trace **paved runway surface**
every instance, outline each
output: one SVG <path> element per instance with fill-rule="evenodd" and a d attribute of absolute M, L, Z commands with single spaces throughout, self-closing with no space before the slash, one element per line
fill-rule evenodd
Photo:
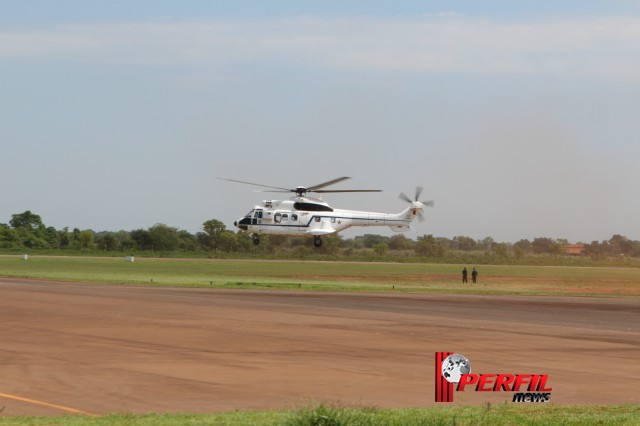
<path fill-rule="evenodd" d="M 137 412 L 203 412 L 295 407 L 325 400 L 352 406 L 408 407 L 434 405 L 434 351 L 451 351 L 463 354 L 470 360 L 474 373 L 518 373 L 549 374 L 553 403 L 640 403 L 640 299 L 400 294 L 356 294 L 131 287 L 0 278 L 0 405 L 1 415 L 30 414 L 60 415 L 78 410 L 86 413 Z M 456 392 L 454 404 L 496 403 L 511 399 L 512 393 L 470 392 Z"/>

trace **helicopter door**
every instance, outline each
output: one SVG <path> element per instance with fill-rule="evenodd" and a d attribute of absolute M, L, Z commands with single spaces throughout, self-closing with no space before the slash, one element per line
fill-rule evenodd
<path fill-rule="evenodd" d="M 252 225 L 258 225 L 262 224 L 263 210 L 259 209 L 257 209 L 254 214 L 252 221 Z"/>

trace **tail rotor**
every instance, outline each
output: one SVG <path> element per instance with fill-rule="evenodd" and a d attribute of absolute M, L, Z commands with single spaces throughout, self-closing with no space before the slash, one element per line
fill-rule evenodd
<path fill-rule="evenodd" d="M 423 201 L 419 201 L 420 196 L 424 188 L 417 186 L 415 192 L 415 196 L 413 200 L 403 193 L 400 193 L 399 198 L 404 201 L 412 205 L 414 212 L 417 212 L 418 220 L 422 223 L 425 219 L 422 209 L 425 207 L 434 207 L 434 200 Z"/>

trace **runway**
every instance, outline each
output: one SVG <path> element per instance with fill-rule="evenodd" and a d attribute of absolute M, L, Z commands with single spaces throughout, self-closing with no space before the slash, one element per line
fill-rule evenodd
<path fill-rule="evenodd" d="M 471 361 L 473 373 L 548 374 L 552 391 L 551 402 L 559 404 L 588 403 L 619 404 L 640 402 L 637 386 L 640 381 L 640 299 L 503 296 L 297 292 L 119 286 L 0 278 L 0 407 L 2 416 L 23 414 L 60 415 L 79 411 L 88 415 L 121 412 L 203 412 L 289 408 L 320 402 L 335 402 L 346 406 L 419 407 L 434 405 L 434 351 L 451 351 L 465 355 Z M 510 392 L 464 392 L 455 393 L 454 405 L 510 402 Z"/>

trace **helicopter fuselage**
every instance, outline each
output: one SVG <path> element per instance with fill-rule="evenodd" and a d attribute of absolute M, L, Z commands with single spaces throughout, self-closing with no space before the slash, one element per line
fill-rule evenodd
<path fill-rule="evenodd" d="M 221 179 L 244 184 L 266 188 L 274 192 L 293 193 L 297 196 L 289 200 L 264 200 L 261 205 L 255 207 L 245 216 L 234 222 L 235 226 L 241 230 L 252 234 L 254 244 L 259 244 L 261 234 L 265 234 L 314 237 L 314 246 L 320 247 L 322 243 L 321 236 L 335 233 L 356 226 L 387 226 L 398 233 L 410 229 L 410 224 L 416 217 L 420 220 L 424 220 L 423 213 L 423 207 L 433 207 L 433 201 L 418 201 L 423 187 L 416 187 L 416 192 L 413 201 L 402 192 L 399 197 L 411 206 L 397 214 L 381 213 L 361 211 L 334 209 L 325 202 L 318 199 L 306 198 L 306 193 L 345 193 L 382 192 L 378 189 L 350 189 L 328 190 L 324 188 L 351 178 L 344 176 L 329 181 L 309 186 L 299 186 L 292 188 L 278 187 L 226 178 Z"/>
<path fill-rule="evenodd" d="M 321 201 L 299 197 L 292 200 L 264 200 L 261 205 L 255 207 L 246 215 L 233 224 L 241 230 L 255 235 L 266 234 L 318 237 L 342 231 L 350 227 L 359 226 L 389 226 L 393 231 L 402 232 L 408 230 L 411 223 L 421 209 L 419 206 L 412 206 L 397 214 L 382 213 L 336 209 Z"/>

